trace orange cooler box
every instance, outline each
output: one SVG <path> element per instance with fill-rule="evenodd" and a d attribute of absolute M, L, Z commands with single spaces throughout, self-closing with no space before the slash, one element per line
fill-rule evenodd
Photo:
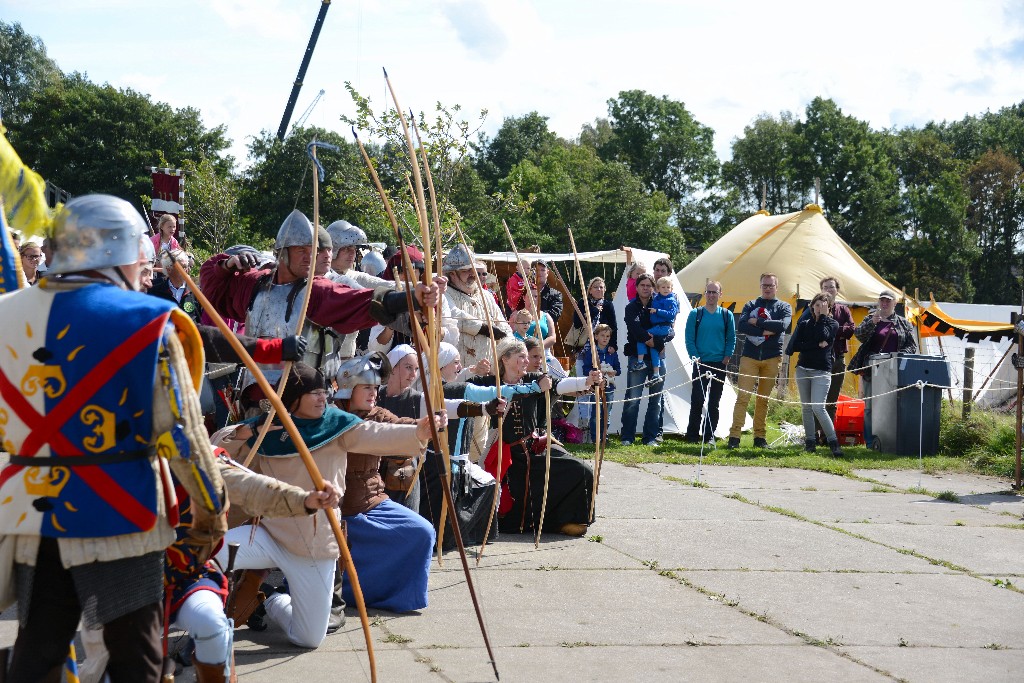
<path fill-rule="evenodd" d="M 842 395 L 838 397 L 836 417 L 834 426 L 840 445 L 864 445 L 863 433 L 865 404 L 863 400 Z"/>

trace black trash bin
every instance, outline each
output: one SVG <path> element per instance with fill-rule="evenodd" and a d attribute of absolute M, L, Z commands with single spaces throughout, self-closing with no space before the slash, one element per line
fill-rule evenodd
<path fill-rule="evenodd" d="M 873 440 L 872 447 L 883 452 L 901 455 L 932 455 L 938 452 L 942 388 L 950 385 L 949 367 L 945 357 L 902 353 L 884 353 L 870 356 L 873 399 L 871 425 Z M 915 387 L 918 381 L 925 383 L 924 392 Z"/>

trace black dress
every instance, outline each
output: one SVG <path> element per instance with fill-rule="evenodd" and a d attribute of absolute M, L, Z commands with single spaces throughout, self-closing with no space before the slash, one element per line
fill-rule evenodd
<path fill-rule="evenodd" d="M 543 393 L 517 394 L 508 403 L 503 424 L 503 443 L 510 446 L 512 462 L 507 472 L 502 472 L 502 486 L 507 488 L 513 500 L 512 508 L 499 520 L 500 530 L 506 533 L 534 532 L 540 517 L 545 475 L 545 452 L 541 448 L 539 454 L 534 454 L 532 448 L 535 435 L 543 432 L 547 423 Z M 557 444 L 552 444 L 550 476 L 543 531 L 556 532 L 567 523 L 591 524 L 594 518 L 589 514 L 594 477 L 590 464 L 573 456 Z M 486 385 L 494 383 L 493 377 L 473 377 L 468 382 Z M 521 381 L 528 384 L 543 377 L 537 373 L 527 373 Z M 492 418 L 491 427 L 497 427 L 497 418 Z"/>

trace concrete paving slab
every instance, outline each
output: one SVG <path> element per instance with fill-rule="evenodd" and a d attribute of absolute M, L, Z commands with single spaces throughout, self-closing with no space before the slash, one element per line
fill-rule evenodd
<path fill-rule="evenodd" d="M 1013 574 L 1024 573 L 1024 530 L 990 527 L 962 526 L 945 526 L 939 527 L 880 524 L 844 525 L 837 526 L 896 547 L 912 549 L 933 559 L 948 561 L 982 574 Z"/>
<path fill-rule="evenodd" d="M 673 484 L 666 488 L 655 491 L 644 491 L 634 488 L 614 489 L 610 487 L 601 489 L 596 506 L 598 521 L 591 529 L 596 533 L 601 533 L 603 519 L 665 519 L 688 520 L 703 519 L 763 521 L 773 518 L 773 514 L 737 500 L 725 497 L 720 491 L 697 488 L 683 484 Z"/>
<path fill-rule="evenodd" d="M 962 574 L 885 574 L 746 572 L 687 572 L 682 575 L 689 581 L 738 601 L 738 607 L 763 615 L 773 622 L 820 640 L 843 646 L 898 646 L 901 640 L 923 646 L 981 648 L 991 643 L 1013 644 L 1019 642 L 1019 615 L 1024 606 L 1024 595 L 997 588 L 982 580 Z"/>
<path fill-rule="evenodd" d="M 920 486 L 931 491 L 939 492 L 950 490 L 960 495 L 992 493 L 1011 490 L 1011 482 L 1002 478 L 979 475 L 958 473 L 948 473 L 922 474 L 917 470 L 879 470 L 866 469 L 853 471 L 855 475 L 902 488 L 911 488 Z"/>
<path fill-rule="evenodd" d="M 806 569 L 825 571 L 839 570 L 935 572 L 947 570 L 929 564 L 923 560 L 901 554 L 873 543 L 805 522 L 776 515 L 776 520 L 760 522 L 717 520 L 695 521 L 658 520 L 643 524 L 622 520 L 602 520 L 602 528 L 608 544 L 640 559 L 656 559 L 663 568 L 776 570 L 799 571 Z"/>
<path fill-rule="evenodd" d="M 847 477 L 821 472 L 789 468 L 705 466 L 702 468 L 701 477 L 712 489 L 722 488 L 731 490 L 754 489 L 804 489 L 808 487 L 824 491 L 869 491 L 872 484 Z M 696 465 L 658 464 L 643 464 L 644 468 L 654 474 L 672 476 L 689 481 L 696 478 Z"/>
<path fill-rule="evenodd" d="M 692 642 L 711 644 L 794 644 L 798 640 L 782 631 L 748 617 L 676 581 L 646 569 L 577 571 L 573 570 L 479 572 L 473 577 L 478 596 L 486 611 L 491 642 L 495 647 L 552 646 L 582 642 L 600 645 L 621 645 L 638 644 L 672 647 Z M 452 571 L 431 574 L 431 606 L 421 615 L 395 615 L 384 622 L 386 630 L 410 639 L 419 648 L 481 644 L 475 617 L 462 576 Z M 438 623 L 449 625 L 439 630 Z"/>
<path fill-rule="evenodd" d="M 502 681 L 521 682 L 584 681 L 590 683 L 621 683 L 625 681 L 643 681 L 647 683 L 677 683 L 681 681 L 785 681 L 789 683 L 816 683 L 827 680 L 849 683 L 873 683 L 890 679 L 854 662 L 823 649 L 806 645 L 786 646 L 735 646 L 662 648 L 638 646 L 619 647 L 531 648 L 502 649 L 498 655 Z M 465 650 L 434 651 L 431 656 L 449 680 L 459 682 L 494 681 L 488 664 Z"/>
<path fill-rule="evenodd" d="M 506 569 L 535 570 L 544 567 L 556 567 L 564 569 L 636 569 L 636 562 L 626 555 L 600 543 L 554 534 L 542 534 L 539 549 L 535 549 L 533 536 L 528 534 L 501 534 L 496 542 L 489 542 L 483 552 L 479 570 Z M 444 554 L 444 567 L 462 572 L 461 561 L 456 551 L 449 551 Z M 476 551 L 479 546 L 467 549 L 467 555 L 471 568 L 476 568 Z M 601 520 L 591 527 L 590 536 L 601 533 Z M 431 572 L 439 568 L 435 557 Z"/>
<path fill-rule="evenodd" d="M 820 491 L 766 490 L 744 495 L 760 504 L 786 508 L 811 519 L 827 523 L 889 523 L 946 526 L 962 525 L 971 526 L 995 526 L 1014 523 L 1013 519 L 988 509 L 957 503 L 953 503 L 918 494 L 835 491 L 824 492 Z"/>
<path fill-rule="evenodd" d="M 855 658 L 887 671 L 898 678 L 909 681 L 928 681 L 932 683 L 990 683 L 994 681 L 1019 681 L 1024 670 L 1024 650 L 1008 649 L 916 647 L 911 643 L 906 647 L 845 647 L 840 649 Z"/>

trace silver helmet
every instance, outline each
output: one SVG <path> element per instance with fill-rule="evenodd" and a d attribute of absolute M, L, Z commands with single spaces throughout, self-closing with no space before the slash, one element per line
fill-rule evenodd
<path fill-rule="evenodd" d="M 335 375 L 335 379 L 338 387 L 335 393 L 335 398 L 351 398 L 353 389 L 357 386 L 363 384 L 378 386 L 386 382 L 391 373 L 391 364 L 383 353 L 375 352 L 368 355 L 354 358 L 341 364 Z"/>
<path fill-rule="evenodd" d="M 327 229 L 335 249 L 339 249 L 354 246 L 366 246 L 368 241 L 366 234 L 361 228 L 344 220 L 339 220 L 330 224 Z"/>
<path fill-rule="evenodd" d="M 386 269 L 386 263 L 381 253 L 375 250 L 372 250 L 363 255 L 360 268 L 363 272 L 371 275 L 378 276 Z"/>
<path fill-rule="evenodd" d="M 140 244 L 141 254 L 140 261 L 152 264 L 154 263 L 156 258 L 155 249 L 151 237 L 147 234 L 140 235 Z"/>
<path fill-rule="evenodd" d="M 293 210 L 282 224 L 275 239 L 274 250 L 278 251 L 292 246 L 311 246 L 313 242 L 313 226 L 311 222 L 301 211 Z"/>
<path fill-rule="evenodd" d="M 129 202 L 109 195 L 94 194 L 76 197 L 70 200 L 56 216 L 52 236 L 53 259 L 48 269 L 48 274 L 62 274 L 134 264 L 140 260 L 140 239 L 145 237 L 148 231 L 145 221 Z"/>
<path fill-rule="evenodd" d="M 333 249 L 333 243 L 330 234 L 322 226 L 318 226 L 318 242 L 317 240 L 318 249 Z"/>
<path fill-rule="evenodd" d="M 459 270 L 474 269 L 475 265 L 472 253 L 467 250 L 463 245 L 459 244 L 452 248 L 444 258 L 442 262 L 442 271 L 446 273 Z"/>

